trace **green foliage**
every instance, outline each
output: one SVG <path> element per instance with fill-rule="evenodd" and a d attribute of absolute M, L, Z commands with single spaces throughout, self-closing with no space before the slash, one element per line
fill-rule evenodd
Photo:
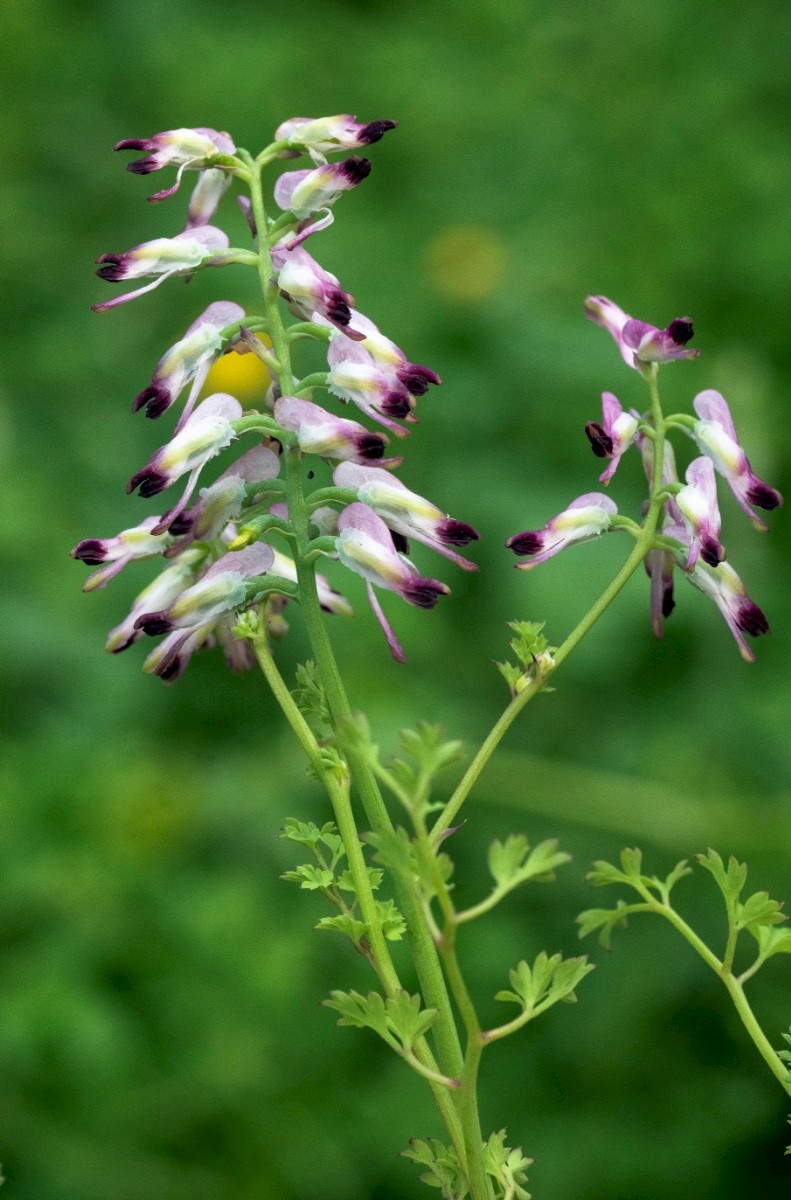
<path fill-rule="evenodd" d="M 499 1187 L 498 1200 L 531 1200 L 531 1195 L 521 1185 L 527 1182 L 527 1168 L 535 1161 L 524 1156 L 520 1148 L 510 1148 L 505 1144 L 506 1130 L 502 1129 L 489 1137 L 485 1147 L 485 1163 L 487 1172 Z"/>
<path fill-rule="evenodd" d="M 507 836 L 503 843 L 496 839 L 490 846 L 487 857 L 488 867 L 498 890 L 504 894 L 526 882 L 549 882 L 555 879 L 555 869 L 571 861 L 571 855 L 557 850 L 558 839 L 549 839 L 541 842 L 531 850 L 527 837 L 521 834 Z"/>
<path fill-rule="evenodd" d="M 517 696 L 530 683 L 548 673 L 554 665 L 552 655 L 556 647 L 551 647 L 542 632 L 546 623 L 534 623 L 523 621 L 514 621 L 507 624 L 514 634 L 510 645 L 517 662 L 503 661 L 495 664 L 508 684 L 512 697 Z"/>
<path fill-rule="evenodd" d="M 563 959 L 559 953 L 550 957 L 541 950 L 531 968 L 524 959 L 508 973 L 512 991 L 502 990 L 496 994 L 495 999 L 515 1003 L 521 1007 L 525 1015 L 532 1016 L 538 1015 L 559 1001 L 570 1003 L 576 1002 L 575 990 L 584 977 L 595 968 L 585 957 Z"/>
<path fill-rule="evenodd" d="M 620 869 L 605 861 L 598 861 L 593 864 L 593 870 L 585 876 L 594 888 L 616 884 L 627 884 L 642 894 L 648 890 L 666 903 L 672 889 L 680 879 L 692 873 L 685 859 L 679 862 L 663 881 L 656 876 L 648 876 L 642 873 L 642 852 L 638 849 L 625 848 L 620 855 Z"/>
<path fill-rule="evenodd" d="M 281 875 L 282 880 L 298 883 L 301 888 L 307 890 L 328 890 L 334 881 L 334 874 L 331 869 L 318 867 L 314 864 L 303 864 L 292 870 L 285 872 Z"/>
<path fill-rule="evenodd" d="M 329 729 L 331 725 L 331 717 L 324 688 L 314 661 L 309 659 L 306 663 L 298 665 L 296 671 L 296 684 L 292 691 L 294 699 L 303 715 L 309 723 L 322 729 Z"/>
<path fill-rule="evenodd" d="M 714 878 L 724 897 L 730 927 L 737 932 L 747 928 L 758 941 L 762 950 L 765 946 L 768 952 L 764 957 L 780 952 L 791 952 L 791 935 L 780 933 L 775 937 L 767 936 L 767 931 L 788 919 L 781 911 L 782 904 L 771 899 L 765 891 L 754 893 L 743 902 L 739 899 L 746 882 L 748 870 L 746 864 L 741 864 L 731 855 L 726 868 L 721 857 L 716 851 L 709 849 L 706 854 L 697 855 L 697 860 Z"/>
<path fill-rule="evenodd" d="M 419 995 L 410 996 L 405 990 L 386 1000 L 380 993 L 370 991 L 366 997 L 355 991 L 348 992 L 334 990 L 324 1004 L 339 1014 L 338 1025 L 360 1028 L 370 1028 L 399 1053 L 409 1054 L 413 1051 L 415 1043 L 427 1032 L 436 1018 L 437 1009 L 422 1009 Z"/>
<path fill-rule="evenodd" d="M 392 899 L 376 902 L 377 916 L 384 935 L 387 940 L 398 941 L 402 939 L 406 931 L 406 922 Z"/>
<path fill-rule="evenodd" d="M 432 785 L 436 775 L 463 759 L 463 747 L 460 741 L 443 739 L 441 726 L 420 721 L 415 729 L 402 729 L 399 734 L 403 757 L 395 757 L 391 760 L 390 769 L 399 786 L 410 800 L 412 807 L 424 815 L 430 808 L 428 801 Z"/>
<path fill-rule="evenodd" d="M 436 1139 L 430 1137 L 427 1142 L 413 1137 L 406 1150 L 402 1151 L 403 1156 L 418 1165 L 426 1168 L 419 1176 L 420 1181 L 433 1188 L 441 1189 L 442 1200 L 464 1200 L 469 1194 L 463 1171 L 453 1147 L 444 1145 Z"/>

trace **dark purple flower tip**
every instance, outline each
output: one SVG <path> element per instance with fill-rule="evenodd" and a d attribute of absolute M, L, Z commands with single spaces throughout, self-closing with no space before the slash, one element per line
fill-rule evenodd
<path fill-rule="evenodd" d="M 374 433 L 359 434 L 355 439 L 355 444 L 358 455 L 365 460 L 377 460 L 383 458 L 385 453 L 386 442 L 384 436 Z"/>
<path fill-rule="evenodd" d="M 188 535 L 193 532 L 193 526 L 200 513 L 200 508 L 196 505 L 181 512 L 171 521 L 168 527 L 168 532 L 177 537 Z"/>
<path fill-rule="evenodd" d="M 770 511 L 782 505 L 783 497 L 777 490 L 760 480 L 754 479 L 747 492 L 747 499 L 759 508 Z"/>
<path fill-rule="evenodd" d="M 153 636 L 170 632 L 174 628 L 165 611 L 158 611 L 160 612 L 147 613 L 140 616 L 135 622 L 135 629 L 142 630 L 146 635 Z"/>
<path fill-rule="evenodd" d="M 105 544 L 99 539 L 83 539 L 71 552 L 71 556 L 89 565 L 97 565 L 106 561 L 107 553 Z"/>
<path fill-rule="evenodd" d="M 472 527 L 466 523 L 448 518 L 438 524 L 437 535 L 442 544 L 458 546 L 465 546 L 472 541 L 479 540 L 480 534 Z"/>
<path fill-rule="evenodd" d="M 407 537 L 396 531 L 391 531 L 391 535 L 393 544 L 398 552 L 407 555 L 409 554 L 409 542 Z"/>
<path fill-rule="evenodd" d="M 591 445 L 594 455 L 600 458 L 608 458 L 612 456 L 614 445 L 611 437 L 607 434 L 602 425 L 597 422 L 591 421 L 586 424 L 585 428 L 585 432 Z"/>
<path fill-rule="evenodd" d="M 524 531 L 509 538 L 505 543 L 506 547 L 512 549 L 515 554 L 523 556 L 530 556 L 534 555 L 540 551 L 543 545 L 543 534 L 539 531 Z"/>
<path fill-rule="evenodd" d="M 662 605 L 661 610 L 663 618 L 669 618 L 675 607 L 673 585 L 672 583 L 664 589 L 662 596 Z"/>
<path fill-rule="evenodd" d="M 357 139 L 361 145 L 367 145 L 375 142 L 381 139 L 386 132 L 397 127 L 397 122 L 390 120 L 378 120 L 365 125 L 359 132 Z"/>
<path fill-rule="evenodd" d="M 115 151 L 130 149 L 138 151 L 150 151 L 156 149 L 156 143 L 148 139 L 125 139 L 118 142 L 114 147 Z"/>
<path fill-rule="evenodd" d="M 685 317 L 674 319 L 668 327 L 667 332 L 672 340 L 676 345 L 683 346 L 689 342 L 693 336 L 693 326 L 691 318 Z"/>
<path fill-rule="evenodd" d="M 397 372 L 399 378 L 409 392 L 414 396 L 419 397 L 425 395 L 430 385 L 440 385 L 442 381 L 436 373 L 427 367 L 416 364 L 408 364 Z"/>
<path fill-rule="evenodd" d="M 138 394 L 133 403 L 132 409 L 135 413 L 145 406 L 147 417 L 154 419 L 162 415 L 172 404 L 172 397 L 167 387 L 155 380 Z"/>
<path fill-rule="evenodd" d="M 701 537 L 700 550 L 702 560 L 712 567 L 716 567 L 725 559 L 725 552 L 723 547 L 717 539 L 709 536 Z"/>
<path fill-rule="evenodd" d="M 736 615 L 736 622 L 738 627 L 747 634 L 756 637 L 770 632 L 770 626 L 762 610 L 752 601 L 745 598 L 740 603 Z"/>
<path fill-rule="evenodd" d="M 144 175 L 151 173 L 159 169 L 161 165 L 156 157 L 153 156 L 131 161 L 126 164 L 127 171 L 137 174 Z"/>
<path fill-rule="evenodd" d="M 339 165 L 341 172 L 353 187 L 361 182 L 370 174 L 371 168 L 371 164 L 369 160 L 363 157 L 357 156 L 351 156 Z"/>
<path fill-rule="evenodd" d="M 170 481 L 166 475 L 153 469 L 147 467 L 133 475 L 127 486 L 127 493 L 131 494 L 139 486 L 139 496 L 147 498 L 153 496 L 161 492 L 168 486 Z"/>
<path fill-rule="evenodd" d="M 430 609 L 434 607 L 440 595 L 449 594 L 450 589 L 442 582 L 428 578 L 414 577 L 403 585 L 402 592 L 404 599 L 416 606 L 426 609 Z"/>
<path fill-rule="evenodd" d="M 338 291 L 333 291 L 328 296 L 326 300 L 326 315 L 333 322 L 339 325 L 349 325 L 352 316 L 351 309 L 346 299 L 345 293 Z"/>
<path fill-rule="evenodd" d="M 111 254 L 106 254 L 99 257 L 95 262 L 103 264 L 96 273 L 100 278 L 110 281 L 117 281 L 123 279 L 125 275 L 123 261 L 123 255 Z"/>
<path fill-rule="evenodd" d="M 380 411 L 386 415 L 397 418 L 403 418 L 409 415 L 411 411 L 411 405 L 409 399 L 409 395 L 399 391 L 390 391 L 378 406 Z"/>

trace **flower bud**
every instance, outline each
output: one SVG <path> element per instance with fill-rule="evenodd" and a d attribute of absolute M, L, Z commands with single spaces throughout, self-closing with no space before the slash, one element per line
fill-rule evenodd
<path fill-rule="evenodd" d="M 691 570 L 700 555 L 709 566 L 716 567 L 726 556 L 720 540 L 721 520 L 718 505 L 714 468 L 710 459 L 701 456 L 692 462 L 686 472 L 686 486 L 675 496 L 675 503 L 689 535 L 689 554 L 685 569 Z"/>
<path fill-rule="evenodd" d="M 287 142 L 289 147 L 319 156 L 337 151 L 357 149 L 378 141 L 386 131 L 397 127 L 397 123 L 390 120 L 381 120 L 368 123 L 358 123 L 353 115 L 346 114 L 316 119 L 301 117 L 285 121 L 275 131 L 275 140 Z"/>
<path fill-rule="evenodd" d="M 699 356 L 699 350 L 686 348 L 694 333 L 690 317 L 675 318 L 666 329 L 662 330 L 645 322 L 633 319 L 606 297 L 592 296 L 585 299 L 585 314 L 592 320 L 607 330 L 615 340 L 622 357 L 629 366 L 639 370 L 643 365 L 655 362 L 664 363 L 680 359 L 689 359 Z"/>
<path fill-rule="evenodd" d="M 261 542 L 237 552 L 227 553 L 211 565 L 201 579 L 184 591 L 163 610 L 144 613 L 135 622 L 136 627 L 151 635 L 213 623 L 222 613 L 239 608 L 260 598 L 260 590 L 251 592 L 249 581 L 267 573 L 275 559 L 273 549 Z"/>
<path fill-rule="evenodd" d="M 113 578 L 133 559 L 143 559 L 163 554 L 174 540 L 169 534 L 157 532 L 160 516 L 150 516 L 136 526 L 123 531 L 114 537 L 103 539 L 84 539 L 71 551 L 71 556 L 89 565 L 101 565 L 101 569 L 90 576 L 82 589 L 87 592 L 103 588 L 109 580 Z"/>
<path fill-rule="evenodd" d="M 225 233 L 210 224 L 197 228 L 189 229 L 171 238 L 159 238 L 139 245 L 122 254 L 104 254 L 96 261 L 102 265 L 96 274 L 108 281 L 154 277 L 153 281 L 143 287 L 93 306 L 93 311 L 106 311 L 154 289 L 169 277 L 190 273 L 201 266 L 218 265 L 222 262 L 221 252 L 229 247 L 229 242 Z"/>
<path fill-rule="evenodd" d="M 148 197 L 154 202 L 166 199 L 178 190 L 184 169 L 201 169 L 218 155 L 232 155 L 235 151 L 235 145 L 228 134 L 205 128 L 184 128 L 164 132 L 147 139 L 126 139 L 119 142 L 113 147 L 116 151 L 128 149 L 145 152 L 146 157 L 127 163 L 127 170 L 139 174 L 148 174 L 170 166 L 178 166 L 176 181 L 173 186 Z"/>
<path fill-rule="evenodd" d="M 245 312 L 238 304 L 228 301 L 220 301 L 210 304 L 187 330 L 182 339 L 167 350 L 158 363 L 150 384 L 135 398 L 133 412 L 144 406 L 148 417 L 157 418 L 177 400 L 184 387 L 192 381 L 193 387 L 184 412 L 188 417 L 212 364 L 223 352 L 224 346 L 220 333 L 224 327 L 241 320 Z"/>
<path fill-rule="evenodd" d="M 370 174 L 371 165 L 369 159 L 353 156 L 340 162 L 321 165 L 311 170 L 288 172 L 278 178 L 274 191 L 274 198 L 279 207 L 300 219 L 308 217 L 319 210 L 333 205 L 342 193 L 355 187 Z"/>
<path fill-rule="evenodd" d="M 599 477 L 599 482 L 607 484 L 614 474 L 622 455 L 634 441 L 638 425 L 638 418 L 634 413 L 625 412 L 617 398 L 611 392 L 603 392 L 602 397 L 602 423 L 590 422 L 586 425 L 586 434 L 597 457 L 610 459 L 609 465 Z"/>
<path fill-rule="evenodd" d="M 612 517 L 617 511 L 617 507 L 610 497 L 599 493 L 588 493 L 574 500 L 565 510 L 548 522 L 542 530 L 522 532 L 508 539 L 505 545 L 518 555 L 530 557 L 531 561 L 515 564 L 519 569 L 529 569 L 548 560 L 571 544 L 592 539 L 609 529 Z"/>
<path fill-rule="evenodd" d="M 770 511 L 783 503 L 781 494 L 762 480 L 753 472 L 748 459 L 739 442 L 729 407 L 723 396 L 714 390 L 707 390 L 698 394 L 693 402 L 694 409 L 699 418 L 691 433 L 699 448 L 712 462 L 715 468 L 725 479 L 739 504 L 750 518 L 755 528 L 765 532 L 767 527 L 750 505 Z"/>
<path fill-rule="evenodd" d="M 362 462 L 379 461 L 387 465 L 396 465 L 401 459 L 383 459 L 387 439 L 385 435 L 370 432 L 356 422 L 336 417 L 312 402 L 294 397 L 283 397 L 276 401 L 274 413 L 276 420 L 281 427 L 296 434 L 301 449 L 306 453 L 313 453 L 325 458 Z"/>

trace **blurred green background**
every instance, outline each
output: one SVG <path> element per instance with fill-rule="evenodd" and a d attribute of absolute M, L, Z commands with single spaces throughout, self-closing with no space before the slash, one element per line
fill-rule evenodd
<path fill-rule="evenodd" d="M 598 415 L 602 388 L 642 405 L 641 382 L 581 311 L 582 297 L 596 291 L 658 325 L 691 313 L 701 359 L 662 371 L 666 404 L 684 408 L 703 386 L 725 391 L 758 473 L 787 492 L 791 367 L 790 95 L 791 7 L 773 0 L 555 0 L 208 2 L 201 0 L 29 0 L 1 8 L 0 60 L 7 101 L 1 129 L 4 359 L 0 394 L 1 540 L 9 586 L 2 600 L 4 731 L 0 895 L 0 1134 L 8 1197 L 21 1200 L 384 1200 L 422 1195 L 413 1167 L 397 1156 L 409 1137 L 440 1132 L 429 1098 L 375 1037 L 339 1029 L 319 1003 L 330 987 L 367 987 L 366 970 L 346 945 L 310 932 L 320 904 L 277 879 L 294 858 L 276 837 L 286 815 L 326 819 L 324 805 L 259 677 L 231 678 L 218 653 L 199 655 L 174 689 L 139 674 L 140 646 L 118 660 L 103 654 L 103 638 L 151 573 L 131 568 L 103 593 L 80 595 L 85 572 L 67 553 L 82 536 L 106 536 L 139 520 L 150 505 L 124 495 L 125 481 L 163 440 L 163 429 L 128 411 L 160 354 L 213 297 L 255 302 L 254 282 L 239 268 L 205 273 L 101 317 L 88 307 L 116 291 L 93 277 L 95 257 L 181 228 L 188 189 L 155 210 L 144 203 L 152 182 L 127 175 L 112 143 L 182 125 L 211 124 L 256 151 L 285 117 L 347 111 L 401 123 L 372 153 L 372 177 L 338 206 L 335 226 L 310 248 L 411 358 L 437 368 L 446 385 L 423 400 L 401 478 L 480 530 L 479 575 L 467 576 L 418 547 L 417 562 L 453 585 L 453 596 L 430 614 L 384 599 L 409 655 L 405 668 L 392 663 L 356 580 L 342 579 L 360 614 L 331 628 L 351 694 L 387 745 L 398 727 L 427 716 L 474 746 L 501 710 L 506 695 L 491 660 L 503 656 L 508 618 L 544 619 L 559 642 L 623 560 L 623 540 L 583 547 L 525 576 L 501 547 L 515 530 L 537 527 L 597 479 L 582 425 Z M 726 494 L 722 506 L 728 554 L 775 627 L 747 668 L 714 606 L 682 582 L 664 641 L 651 637 L 645 579 L 637 577 L 557 678 L 557 691 L 529 708 L 469 804 L 465 829 L 455 840 L 461 896 L 481 895 L 485 844 L 510 830 L 560 838 L 575 860 L 552 887 L 518 895 L 463 940 L 472 986 L 487 1022 L 510 965 L 541 950 L 575 952 L 574 916 L 592 901 L 583 877 L 589 861 L 639 841 L 658 871 L 710 844 L 749 859 L 753 886 L 790 896 L 788 524 L 781 511 L 759 537 Z M 719 984 L 670 929 L 645 919 L 617 937 L 579 998 L 491 1052 L 483 1075 L 482 1116 L 538 1160 L 530 1176 L 536 1200 L 659 1200 L 788 1195 L 784 1097 L 745 1038 Z M 776 958 L 752 986 L 757 1010 L 774 1044 L 791 1019 L 789 963 Z M 687 911 L 716 942 L 723 925 L 709 880 L 685 881 Z M 621 509 L 636 517 L 644 490 L 639 461 L 629 455 L 612 488 Z M 307 652 L 297 612 L 279 656 L 288 679 Z M 226 200 L 219 221 L 243 237 L 236 205 Z"/>

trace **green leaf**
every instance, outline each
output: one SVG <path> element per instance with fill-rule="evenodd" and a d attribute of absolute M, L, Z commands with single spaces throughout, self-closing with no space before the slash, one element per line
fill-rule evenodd
<path fill-rule="evenodd" d="M 536 958 L 532 968 L 522 959 L 517 967 L 509 972 L 509 978 L 513 991 L 501 991 L 496 994 L 495 999 L 517 1003 L 526 1012 L 533 1012 L 541 1005 L 542 1011 L 560 1001 L 576 1002 L 575 989 L 584 977 L 595 968 L 583 957 L 564 959 L 559 953 L 549 957 L 543 950 Z"/>
<path fill-rule="evenodd" d="M 417 805 L 423 815 L 434 807 L 429 804 L 430 789 L 435 776 L 459 760 L 463 755 L 461 742 L 456 740 L 444 741 L 442 727 L 420 721 L 415 729 L 401 729 L 399 736 L 404 757 L 393 757 L 389 768 L 409 802 L 410 807 Z"/>
<path fill-rule="evenodd" d="M 536 659 L 547 650 L 549 645 L 542 632 L 546 623 L 535 623 L 523 621 L 508 622 L 508 626 L 515 635 L 510 644 L 517 661 L 525 668 L 531 667 Z"/>
<path fill-rule="evenodd" d="M 580 926 L 579 937 L 582 938 L 599 929 L 599 942 L 605 949 L 610 950 L 612 933 L 615 928 L 626 928 L 628 923 L 627 916 L 634 911 L 635 906 L 628 906 L 623 900 L 619 900 L 615 909 L 589 909 L 580 914 L 577 919 Z"/>
<path fill-rule="evenodd" d="M 735 925 L 737 929 L 749 928 L 752 932 L 755 928 L 776 926 L 788 919 L 781 911 L 782 905 L 769 897 L 767 892 L 763 891 L 752 894 L 744 903 L 737 903 Z"/>
<path fill-rule="evenodd" d="M 688 865 L 687 859 L 680 861 L 673 869 L 666 878 L 664 882 L 666 890 L 669 893 L 673 887 L 680 879 L 693 873 L 691 868 Z"/>
<path fill-rule="evenodd" d="M 292 692 L 295 702 L 304 716 L 308 719 L 313 718 L 319 723 L 328 727 L 331 725 L 331 716 L 324 689 L 314 660 L 309 660 L 303 665 L 298 665 L 296 672 L 296 684 Z"/>
<path fill-rule="evenodd" d="M 391 898 L 385 901 L 376 901 L 376 909 L 384 937 L 388 940 L 395 941 L 401 940 L 406 932 L 406 921 Z"/>
<path fill-rule="evenodd" d="M 791 930 L 763 925 L 748 926 L 748 930 L 756 939 L 761 954 L 765 959 L 780 953 L 791 953 Z"/>
<path fill-rule="evenodd" d="M 339 933 L 349 938 L 357 947 L 367 932 L 365 923 L 354 918 L 349 912 L 334 916 L 321 918 L 314 928 L 318 930 L 325 930 Z"/>
<path fill-rule="evenodd" d="M 462 1200 L 469 1195 L 464 1175 L 453 1147 L 442 1145 L 438 1140 L 432 1138 L 425 1141 L 414 1139 L 410 1140 L 408 1148 L 402 1152 L 402 1156 L 413 1162 L 428 1169 L 419 1176 L 420 1180 L 429 1186 L 441 1189 L 443 1200 Z"/>
<path fill-rule="evenodd" d="M 505 1144 L 506 1130 L 502 1129 L 498 1133 L 493 1133 L 485 1144 L 485 1167 L 487 1172 L 496 1182 L 501 1190 L 501 1195 L 512 1200 L 531 1200 L 531 1195 L 521 1185 L 527 1182 L 527 1170 L 535 1160 L 524 1157 L 521 1147 L 510 1148 Z"/>
<path fill-rule="evenodd" d="M 495 665 L 507 683 L 513 698 L 521 691 L 528 678 L 523 669 L 510 662 L 502 662 L 496 661 Z"/>
<path fill-rule="evenodd" d="M 404 829 L 400 827 L 398 829 L 366 834 L 366 841 L 376 849 L 375 861 L 385 867 L 401 875 L 414 875 L 414 854 L 412 842 Z"/>
<path fill-rule="evenodd" d="M 350 871 L 347 867 L 338 877 L 336 881 L 336 885 L 340 890 L 353 893 L 356 889 Z M 383 870 L 373 867 L 368 867 L 367 870 L 369 882 L 372 890 L 377 890 L 381 884 L 383 877 Z"/>
<path fill-rule="evenodd" d="M 332 870 L 322 868 L 314 864 L 302 864 L 295 869 L 285 872 L 280 876 L 284 880 L 298 883 L 302 889 L 311 890 L 327 889 L 332 885 L 334 878 Z"/>
<path fill-rule="evenodd" d="M 510 890 L 527 881 L 547 882 L 554 879 L 554 869 L 572 860 L 569 855 L 557 850 L 557 839 L 549 839 L 539 843 L 531 852 L 528 840 L 523 834 L 508 835 L 504 842 L 494 841 L 488 850 L 488 866 L 499 890 Z"/>
<path fill-rule="evenodd" d="M 720 855 L 714 849 L 709 849 L 706 854 L 698 854 L 696 858 L 699 864 L 712 874 L 724 897 L 730 913 L 735 913 L 737 901 L 747 879 L 747 864 L 739 864 L 735 857 L 730 856 L 726 868 Z"/>
<path fill-rule="evenodd" d="M 304 822 L 288 817 L 279 836 L 283 839 L 291 840 L 300 844 L 313 848 L 328 835 L 337 834 L 337 828 L 332 822 L 328 822 L 320 828 L 311 822 Z"/>
<path fill-rule="evenodd" d="M 403 990 L 387 1000 L 379 993 L 371 992 L 365 997 L 356 992 L 333 991 L 329 999 L 322 1003 L 339 1013 L 338 1025 L 372 1029 L 389 1044 L 403 1053 L 411 1053 L 414 1044 L 431 1026 L 437 1015 L 437 1009 L 420 1010 L 421 1001 L 419 996 L 411 996 Z"/>

